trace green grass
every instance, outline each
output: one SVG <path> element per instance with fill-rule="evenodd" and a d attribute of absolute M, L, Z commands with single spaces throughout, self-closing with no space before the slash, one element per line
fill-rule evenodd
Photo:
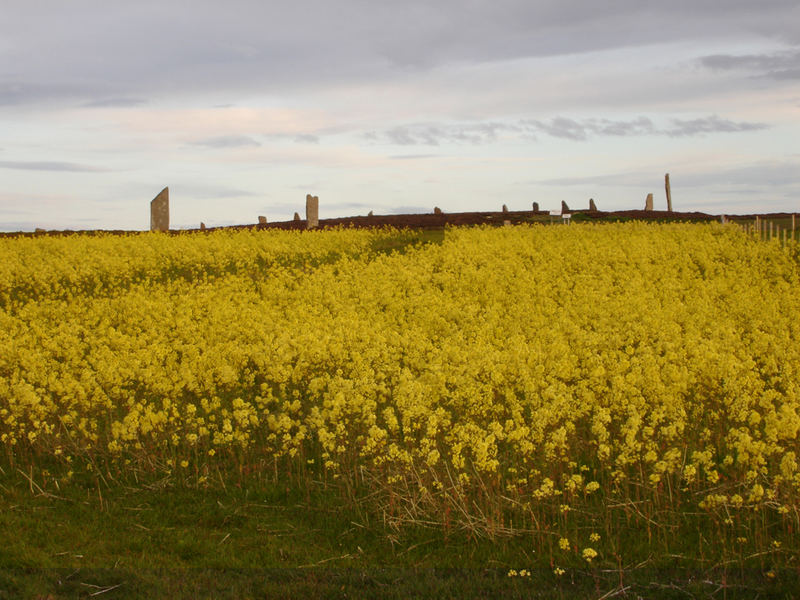
<path fill-rule="evenodd" d="M 332 491 L 301 490 L 285 484 L 221 485 L 207 489 L 188 488 L 171 481 L 149 486 L 106 485 L 88 478 L 67 489 L 43 493 L 26 475 L 5 469 L 0 479 L 0 599 L 23 598 L 291 598 L 314 597 L 351 598 L 421 598 L 425 597 L 478 598 L 595 598 L 614 593 L 664 598 L 706 597 L 747 598 L 791 598 L 800 581 L 792 559 L 782 558 L 778 569 L 770 556 L 735 565 L 702 565 L 695 558 L 683 560 L 679 548 L 674 556 L 648 556 L 645 532 L 629 533 L 629 545 L 642 544 L 642 562 L 616 565 L 608 560 L 590 566 L 576 557 L 560 577 L 553 573 L 553 557 L 536 554 L 529 536 L 481 540 L 462 532 L 421 527 L 392 531 L 373 516 L 342 508 L 342 498 Z M 511 569 L 531 571 L 530 577 L 508 577 Z"/>

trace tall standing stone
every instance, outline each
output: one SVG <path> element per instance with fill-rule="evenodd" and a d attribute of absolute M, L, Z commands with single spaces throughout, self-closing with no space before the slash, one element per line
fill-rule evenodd
<path fill-rule="evenodd" d="M 261 225 L 266 225 L 267 223 L 267 218 L 268 217 L 259 215 L 258 218 L 258 224 Z"/>
<path fill-rule="evenodd" d="M 200 225 L 200 230 L 202 231 L 206 230 L 206 226 L 204 222 L 201 222 Z"/>
<path fill-rule="evenodd" d="M 594 200 L 591 198 L 590 197 L 589 204 L 589 210 L 592 211 L 596 211 L 598 210 Z"/>
<path fill-rule="evenodd" d="M 540 210 L 539 203 L 537 202 L 533 202 L 532 206 L 533 210 L 533 212 L 539 212 Z"/>
<path fill-rule="evenodd" d="M 672 208 L 671 189 L 670 184 L 669 173 L 665 173 L 665 188 L 667 203 L 667 210 L 672 213 Z"/>
<path fill-rule="evenodd" d="M 306 198 L 306 225 L 308 229 L 315 228 L 319 226 L 319 197 L 308 194 Z"/>
<path fill-rule="evenodd" d="M 570 210 L 566 202 L 562 200 L 561 205 L 561 211 L 563 213 L 561 214 L 570 212 Z"/>
<path fill-rule="evenodd" d="M 438 207 L 434 207 L 434 214 L 437 215 L 441 215 L 442 213 L 441 209 Z"/>
<path fill-rule="evenodd" d="M 645 211 L 651 211 L 654 209 L 653 200 L 653 194 L 649 193 L 646 198 Z"/>
<path fill-rule="evenodd" d="M 507 205 L 503 204 L 502 206 L 502 210 L 503 214 L 507 214 L 509 212 L 508 209 Z"/>
<path fill-rule="evenodd" d="M 166 186 L 150 203 L 150 231 L 169 231 L 169 190 Z"/>
<path fill-rule="evenodd" d="M 293 219 L 296 223 L 297 222 L 301 221 L 301 217 L 300 217 L 299 213 L 295 212 L 294 215 Z"/>

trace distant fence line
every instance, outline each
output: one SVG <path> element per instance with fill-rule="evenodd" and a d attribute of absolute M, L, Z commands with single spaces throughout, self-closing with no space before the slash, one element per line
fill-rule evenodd
<path fill-rule="evenodd" d="M 790 243 L 796 243 L 797 239 L 796 220 L 796 213 L 791 213 L 791 226 L 782 226 L 776 223 L 772 220 L 766 219 L 756 216 L 753 223 L 736 224 L 749 236 L 753 236 L 763 241 L 769 241 L 776 240 L 780 242 L 783 247 Z M 724 215 L 721 219 L 726 222 Z"/>

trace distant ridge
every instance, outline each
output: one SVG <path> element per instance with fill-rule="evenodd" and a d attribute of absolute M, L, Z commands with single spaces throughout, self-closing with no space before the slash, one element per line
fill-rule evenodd
<path fill-rule="evenodd" d="M 550 216 L 549 211 L 527 211 L 468 212 L 376 215 L 319 219 L 318 229 L 341 227 L 366 228 L 385 227 L 424 229 L 438 229 L 447 225 L 462 226 L 487 224 L 502 225 L 506 221 L 516 224 L 535 222 L 547 222 L 558 219 L 557 215 Z M 578 216 L 584 221 L 604 221 L 617 219 L 651 221 L 690 221 L 694 222 L 719 221 L 721 216 L 700 212 L 673 212 L 653 210 L 596 211 L 580 210 L 570 210 L 573 220 Z M 306 220 L 297 220 L 212 227 L 168 230 L 169 234 L 192 232 L 204 233 L 219 230 L 255 229 L 306 230 Z M 144 232 L 126 230 L 39 230 L 35 232 L 0 232 L 1 238 L 49 235 L 61 235 L 102 233 L 116 235 L 130 235 Z M 764 219 L 776 219 L 791 218 L 791 212 L 739 215 L 724 215 L 728 221 L 753 220 L 757 217 Z"/>

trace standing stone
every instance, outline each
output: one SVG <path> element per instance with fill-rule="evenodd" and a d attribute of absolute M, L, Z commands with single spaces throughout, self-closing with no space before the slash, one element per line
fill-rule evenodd
<path fill-rule="evenodd" d="M 646 198 L 645 212 L 646 211 L 652 211 L 653 209 L 653 194 L 649 193 Z"/>
<path fill-rule="evenodd" d="M 296 223 L 297 222 L 301 221 L 301 219 L 300 215 L 296 212 L 295 211 L 293 219 Z"/>
<path fill-rule="evenodd" d="M 434 214 L 437 215 L 441 215 L 442 213 L 441 209 L 438 207 L 434 207 Z"/>
<path fill-rule="evenodd" d="M 265 216 L 258 216 L 258 221 L 259 225 L 266 225 L 267 223 L 267 217 Z"/>
<path fill-rule="evenodd" d="M 561 211 L 563 213 L 561 214 L 570 212 L 570 210 L 566 202 L 562 200 L 561 205 Z"/>
<path fill-rule="evenodd" d="M 505 214 L 509 213 L 507 205 L 503 204 L 502 207 L 502 212 Z"/>
<path fill-rule="evenodd" d="M 726 224 L 727 222 L 726 216 L 724 215 L 720 215 L 720 223 L 722 224 Z"/>
<path fill-rule="evenodd" d="M 672 213 L 672 208 L 671 189 L 670 184 L 669 173 L 665 173 L 665 188 L 667 203 L 667 210 Z"/>
<path fill-rule="evenodd" d="M 540 211 L 539 204 L 538 202 L 533 202 L 532 206 L 533 208 L 533 212 L 538 212 Z"/>
<path fill-rule="evenodd" d="M 150 203 L 150 231 L 169 231 L 169 190 L 166 186 Z"/>
<path fill-rule="evenodd" d="M 200 225 L 200 230 L 203 231 L 206 229 L 206 226 L 204 222 L 201 222 Z"/>
<path fill-rule="evenodd" d="M 318 227 L 319 223 L 319 200 L 317 196 L 311 196 L 309 193 L 306 198 L 306 216 L 307 228 L 309 229 Z"/>
<path fill-rule="evenodd" d="M 369 211 L 367 216 L 370 217 L 374 216 L 372 210 Z"/>
<path fill-rule="evenodd" d="M 590 197 L 589 204 L 589 210 L 592 211 L 596 211 L 598 210 L 594 200 L 591 198 Z"/>

